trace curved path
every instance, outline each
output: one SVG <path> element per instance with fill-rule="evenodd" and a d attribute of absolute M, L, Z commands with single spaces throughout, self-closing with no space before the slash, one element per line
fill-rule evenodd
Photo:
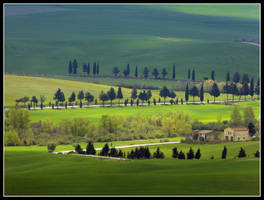
<path fill-rule="evenodd" d="M 169 144 L 173 144 L 182 143 L 179 141 L 175 141 L 177 142 L 168 142 L 156 143 L 140 144 L 133 145 L 121 146 L 113 147 L 109 147 L 109 149 L 114 148 L 118 149 L 125 148 L 138 147 L 143 146 L 158 145 Z M 67 150 L 69 151 L 63 151 L 53 152 L 54 154 L 63 153 L 61 154 L 66 154 L 70 152 L 75 152 L 72 150 Z M 95 150 L 102 150 L 102 148 L 95 148 Z"/>

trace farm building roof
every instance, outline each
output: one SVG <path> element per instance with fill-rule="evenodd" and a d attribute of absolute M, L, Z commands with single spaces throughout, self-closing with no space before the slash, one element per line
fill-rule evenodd
<path fill-rule="evenodd" d="M 213 130 L 197 130 L 196 129 L 195 134 L 208 134 L 213 132 Z"/>
<path fill-rule="evenodd" d="M 248 128 L 243 126 L 238 126 L 234 127 L 229 127 L 235 131 L 248 131 Z"/>

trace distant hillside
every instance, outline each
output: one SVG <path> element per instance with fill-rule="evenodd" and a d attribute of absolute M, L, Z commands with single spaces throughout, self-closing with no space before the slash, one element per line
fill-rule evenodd
<path fill-rule="evenodd" d="M 240 16 L 239 7 L 233 6 L 223 9 L 223 16 L 214 16 L 210 13 L 211 7 L 197 9 L 193 7 L 183 5 L 166 9 L 152 6 L 128 5 L 69 5 L 61 6 L 45 6 L 43 12 L 39 12 L 40 6 L 35 7 L 38 12 L 32 11 L 32 5 L 29 10 L 25 5 L 19 12 L 24 14 L 17 15 L 13 14 L 5 17 L 5 71 L 16 73 L 38 73 L 63 74 L 67 73 L 68 62 L 76 58 L 79 65 L 78 71 L 82 73 L 82 64 L 98 62 L 100 66 L 100 74 L 112 74 L 113 66 L 118 66 L 121 72 L 129 62 L 131 69 L 131 74 L 134 74 L 135 66 L 139 67 L 139 76 L 142 76 L 143 67 L 148 67 L 150 76 L 153 69 L 157 67 L 161 73 L 161 68 L 166 67 L 170 77 L 172 72 L 172 65 L 176 64 L 176 77 L 186 79 L 188 68 L 195 69 L 197 81 L 210 76 L 211 70 L 215 70 L 216 79 L 225 81 L 226 71 L 233 73 L 237 70 L 241 73 L 246 72 L 251 76 L 257 77 L 259 72 L 259 47 L 252 45 L 233 41 L 243 38 L 259 39 L 259 19 L 254 15 L 258 10 L 249 6 L 243 8 L 244 17 Z M 11 11 L 13 6 L 9 6 L 9 14 Z M 228 13 L 234 13 L 229 18 Z M 19 9 L 17 5 L 14 9 Z"/>

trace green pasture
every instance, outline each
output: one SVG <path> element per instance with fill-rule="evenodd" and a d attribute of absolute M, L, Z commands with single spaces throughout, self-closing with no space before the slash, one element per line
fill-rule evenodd
<path fill-rule="evenodd" d="M 255 19 L 255 20 L 259 19 L 260 15 L 260 5 L 258 4 L 209 4 L 197 5 L 187 4 L 175 5 L 172 4 L 168 5 L 147 5 L 152 7 L 153 8 L 160 9 L 164 9 L 177 12 L 181 12 L 191 14 L 201 15 L 208 16 L 218 16 L 233 17 L 242 18 Z"/>
<path fill-rule="evenodd" d="M 39 99 L 41 94 L 47 98 L 44 104 L 48 105 L 49 102 L 56 103 L 53 99 L 54 95 L 58 88 L 59 88 L 63 91 L 65 96 L 65 100 L 67 101 L 73 91 L 74 91 L 76 95 L 76 100 L 79 91 L 83 89 L 84 93 L 88 92 L 92 93 L 100 104 L 103 104 L 99 99 L 99 95 L 102 90 L 106 92 L 112 87 L 114 88 L 117 94 L 117 86 L 110 86 L 110 84 L 115 84 L 120 79 L 109 79 L 102 83 L 106 85 L 100 84 L 90 83 L 80 80 L 85 78 L 78 78 L 71 80 L 63 80 L 52 78 L 34 77 L 30 76 L 26 76 L 4 75 L 4 105 L 7 106 L 15 105 L 16 104 L 15 100 L 26 96 L 30 98 L 35 95 Z M 174 88 L 173 81 L 162 81 L 146 80 L 144 84 L 149 82 L 151 85 L 155 83 L 159 84 L 160 87 L 166 86 Z M 130 99 L 132 90 L 127 88 L 122 88 L 122 92 L 124 97 L 122 103 L 126 97 Z M 185 92 L 175 90 L 176 98 L 180 101 L 181 97 L 185 102 Z M 152 96 L 151 103 L 154 97 L 157 102 L 160 97 L 159 94 L 159 90 L 152 90 Z M 206 102 L 208 98 L 212 102 L 214 98 L 209 94 L 205 92 L 204 99 Z M 215 100 L 226 100 L 226 94 L 222 94 Z M 193 98 L 190 96 L 188 101 L 192 102 Z M 195 101 L 199 101 L 199 97 L 195 97 Z M 228 99 L 232 99 L 232 95 L 229 95 Z M 131 83 L 135 84 L 136 80 L 133 80 Z M 117 100 L 112 101 L 117 104 L 118 100 Z M 238 99 L 240 97 L 236 96 L 234 99 Z M 247 100 L 251 98 L 250 96 L 247 96 Z M 167 102 L 171 99 L 167 98 L 166 100 Z M 164 100 L 162 97 L 161 99 L 162 103 Z M 244 99 L 243 95 L 240 99 Z M 131 78 L 127 83 L 130 83 Z M 141 90 L 138 90 L 138 95 Z M 110 104 L 110 101 L 105 102 Z M 100 81 L 105 79 L 102 78 Z"/>
<path fill-rule="evenodd" d="M 4 152 L 4 194 L 7 195 L 259 195 L 259 159 L 254 158 L 253 154 L 259 147 L 259 142 L 244 142 L 204 145 L 199 145 L 202 155 L 200 160 L 180 160 L 171 158 L 172 152 L 172 148 L 175 147 L 186 152 L 192 146 L 195 152 L 199 146 L 186 144 L 164 145 L 159 145 L 161 151 L 165 153 L 165 159 L 160 160 L 156 159 L 146 160 L 117 161 L 111 160 L 97 160 L 92 158 L 73 155 L 58 155 L 47 153 L 46 147 L 39 147 L 35 146 L 27 147 L 5 147 Z M 248 158 L 239 159 L 234 157 L 239 151 L 240 147 L 244 147 L 249 156 Z M 224 144 L 227 148 L 227 159 L 223 161 L 220 157 Z M 157 147 L 150 147 L 151 154 Z M 214 155 L 214 160 L 209 159 L 210 155 Z M 58 145 L 57 150 L 65 148 Z"/>
<path fill-rule="evenodd" d="M 211 70 L 215 70 L 215 78 L 224 82 L 227 71 L 232 74 L 237 71 L 253 76 L 257 79 L 259 72 L 259 47 L 249 44 L 233 42 L 241 38 L 252 39 L 259 39 L 259 21 L 257 5 L 205 6 L 178 5 L 163 9 L 164 6 L 118 5 L 88 5 L 84 6 L 64 5 L 65 10 L 24 15 L 10 16 L 5 17 L 5 71 L 10 73 L 61 74 L 67 74 L 69 60 L 76 58 L 79 64 L 78 72 L 82 74 L 82 64 L 87 63 L 99 62 L 101 75 L 110 75 L 114 66 L 118 66 L 121 74 L 129 62 L 133 76 L 137 64 L 141 78 L 143 69 L 146 65 L 151 73 L 156 66 L 160 72 L 163 67 L 167 67 L 168 77 L 171 77 L 172 65 L 176 65 L 176 77 L 183 79 L 187 77 L 187 68 L 196 69 L 196 80 L 201 80 L 205 77 L 210 77 Z M 221 14 L 225 16 L 212 16 Z M 23 9 L 27 9 L 25 5 Z"/>
<path fill-rule="evenodd" d="M 54 123 L 58 123 L 63 120 L 77 118 L 84 118 L 89 120 L 93 122 L 98 122 L 102 115 L 118 115 L 123 117 L 140 115 L 145 117 L 157 114 L 161 114 L 165 115 L 166 113 L 173 112 L 181 110 L 188 114 L 192 120 L 196 119 L 202 122 L 212 122 L 217 121 L 217 117 L 219 114 L 222 118 L 222 120 L 230 120 L 230 116 L 234 106 L 230 105 L 222 105 L 206 104 L 201 105 L 168 105 L 146 106 L 139 106 L 115 107 L 107 107 L 85 108 L 81 108 L 71 109 L 71 108 L 59 110 L 34 110 L 30 111 L 30 120 L 34 122 L 41 120 L 48 119 L 52 120 Z M 256 118 L 260 120 L 260 114 L 259 105 L 258 101 L 251 104 Z M 244 107 L 240 106 L 238 106 L 242 116 Z"/>

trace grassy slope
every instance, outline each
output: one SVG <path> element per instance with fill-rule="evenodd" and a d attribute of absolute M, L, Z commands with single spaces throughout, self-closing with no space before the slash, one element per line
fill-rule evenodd
<path fill-rule="evenodd" d="M 213 4 L 193 5 L 189 4 L 181 5 L 174 5 L 170 4 L 172 5 L 148 5 L 153 8 L 171 10 L 169 11 L 181 12 L 185 13 L 201 15 L 210 16 L 217 16 L 234 17 L 251 19 L 255 19 L 255 20 L 259 19 L 260 4 L 250 4 L 252 5 L 246 4 L 232 4 L 219 4 L 217 5 Z"/>
<path fill-rule="evenodd" d="M 6 53 L 5 68 L 6 72 L 31 73 L 67 73 L 67 66 L 70 59 L 77 58 L 80 64 L 97 61 L 101 64 L 101 74 L 111 74 L 112 69 L 115 65 L 122 69 L 130 62 L 133 73 L 136 64 L 138 66 L 140 75 L 143 67 L 148 66 L 150 70 L 157 66 L 160 70 L 164 66 L 171 73 L 173 63 L 176 64 L 178 78 L 185 78 L 187 74 L 187 67 L 196 69 L 196 78 L 201 79 L 205 76 L 210 76 L 210 70 L 216 70 L 216 79 L 225 80 L 226 71 L 235 72 L 248 72 L 250 76 L 257 76 L 259 68 L 259 50 L 256 46 L 231 42 L 235 39 L 244 38 L 258 38 L 258 19 L 250 17 L 253 11 L 250 7 L 243 10 L 243 14 L 249 18 L 231 18 L 216 16 L 193 15 L 195 9 L 184 8 L 189 14 L 142 6 L 122 6 L 80 6 L 70 7 L 67 12 L 62 11 L 20 16 L 10 16 L 6 18 Z M 202 10 L 207 15 L 211 8 Z M 167 39 L 159 39 L 155 36 L 160 36 Z M 230 7 L 225 9 L 229 11 Z M 251 70 L 248 70 L 249 65 Z"/>
<path fill-rule="evenodd" d="M 39 99 L 40 94 L 46 96 L 46 105 L 50 100 L 52 103 L 54 95 L 58 88 L 59 88 L 64 92 L 65 98 L 67 101 L 73 91 L 77 94 L 82 89 L 85 93 L 89 91 L 99 100 L 99 95 L 102 89 L 105 92 L 109 90 L 112 84 L 116 84 L 120 79 L 109 79 L 103 82 L 109 85 L 96 84 L 78 81 L 62 80 L 51 78 L 45 78 L 25 76 L 5 75 L 4 80 L 4 105 L 6 106 L 15 105 L 15 100 L 21 98 L 25 96 L 31 97 L 35 95 Z M 155 83 L 161 87 L 168 84 L 168 87 L 174 87 L 172 82 L 160 81 L 149 81 L 143 81 L 144 84 L 150 84 L 154 87 Z M 131 89 L 122 88 L 124 98 L 130 98 L 131 94 Z M 185 95 L 183 91 L 176 91 L 177 98 L 180 100 L 182 98 L 184 99 Z M 156 98 L 157 101 L 159 97 L 159 91 L 157 90 L 152 91 L 153 98 Z M 215 100 L 226 100 L 226 95 L 223 94 Z M 209 99 L 211 101 L 214 99 L 207 93 L 205 93 L 205 100 Z M 116 92 L 117 92 L 117 87 L 114 87 Z M 190 101 L 192 101 L 192 97 L 190 97 Z M 129 83 L 136 83 L 134 82 L 128 82 Z M 239 99 L 236 96 L 235 99 Z M 117 100 L 113 101 L 117 103 Z M 198 100 L 197 96 L 195 99 Z M 93 78 L 89 80 L 94 80 Z M 164 100 L 161 98 L 162 102 Z M 228 96 L 231 98 L 231 95 Z M 169 98 L 166 99 L 169 101 Z"/>
<path fill-rule="evenodd" d="M 33 121 L 37 121 L 45 119 L 51 119 L 54 123 L 58 123 L 63 120 L 68 119 L 79 118 L 79 117 L 83 118 L 88 119 L 93 122 L 98 122 L 102 115 L 117 115 L 125 117 L 132 115 L 149 116 L 154 115 L 160 113 L 164 115 L 167 113 L 182 110 L 192 118 L 190 119 L 196 119 L 203 122 L 210 122 L 217 121 L 217 115 L 221 115 L 223 120 L 229 120 L 231 113 L 233 109 L 233 106 L 221 105 L 206 105 L 174 105 L 166 106 L 162 105 L 156 106 L 139 106 L 141 107 L 134 106 L 131 108 L 130 106 L 126 107 L 102 108 L 104 107 L 94 108 L 73 109 L 53 110 L 48 110 L 30 111 L 30 119 Z M 256 118 L 260 120 L 259 102 L 251 103 Z M 243 107 L 239 107 L 241 114 L 243 114 Z"/>
<path fill-rule="evenodd" d="M 12 195 L 120 195 L 255 195 L 259 194 L 259 161 L 253 158 L 252 153 L 256 151 L 259 147 L 258 142 L 241 142 L 239 143 L 226 143 L 228 151 L 228 160 L 220 160 L 219 155 L 223 149 L 223 144 L 217 145 L 200 145 L 202 156 L 201 160 L 183 160 L 176 160 L 171 158 L 171 149 L 176 146 L 180 149 L 189 149 L 189 145 L 181 144 L 182 145 L 160 146 L 166 157 L 164 160 L 135 160 L 127 162 L 122 162 L 106 160 L 102 161 L 89 158 L 70 155 L 55 155 L 46 153 L 46 147 L 5 147 L 5 194 Z M 242 145 L 246 148 L 246 152 L 250 153 L 250 159 L 233 160 L 233 155 L 236 155 Z M 216 160 L 210 160 L 207 158 L 214 153 Z"/>

